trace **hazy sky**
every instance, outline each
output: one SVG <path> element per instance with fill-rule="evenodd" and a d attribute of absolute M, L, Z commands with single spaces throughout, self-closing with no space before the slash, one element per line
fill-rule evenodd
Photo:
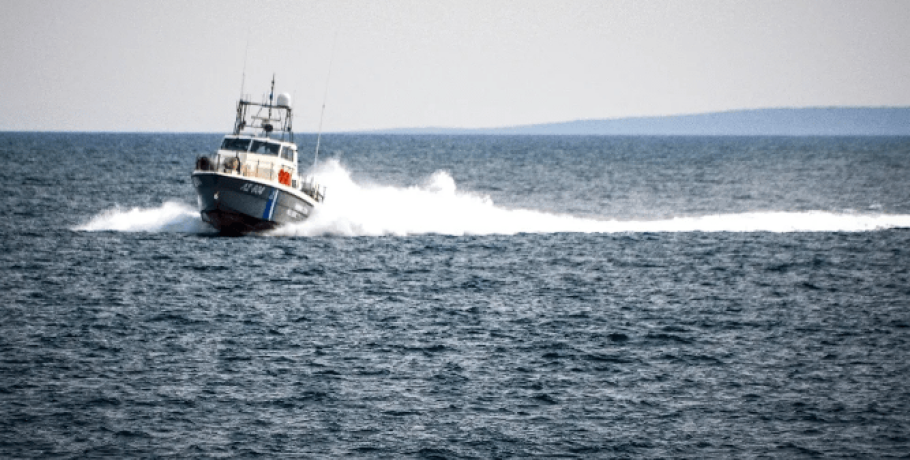
<path fill-rule="evenodd" d="M 248 44 L 245 91 L 257 98 L 267 92 L 272 72 L 277 73 L 276 91 L 294 94 L 297 132 L 316 131 L 327 78 L 329 83 L 324 129 L 330 131 L 429 126 L 490 127 L 559 121 L 707 112 L 747 108 L 827 106 L 910 106 L 910 2 L 906 1 L 501 1 L 148 1 L 0 1 L 5 22 L 0 31 L 0 130 L 157 131 L 225 131 L 231 128 Z M 334 41 L 334 65 L 328 75 Z"/>

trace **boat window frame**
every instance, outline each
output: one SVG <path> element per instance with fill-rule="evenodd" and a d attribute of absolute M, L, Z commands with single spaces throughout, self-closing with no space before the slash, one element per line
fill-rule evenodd
<path fill-rule="evenodd" d="M 249 153 L 261 155 L 274 156 L 280 157 L 281 151 L 284 146 L 277 142 L 266 140 L 253 139 L 249 149 Z M 271 147 L 278 147 L 274 152 Z"/>
<path fill-rule="evenodd" d="M 280 151 L 279 158 L 283 159 L 287 161 L 296 161 L 294 159 L 296 151 L 288 146 L 282 146 Z"/>
<path fill-rule="evenodd" d="M 223 150 L 235 152 L 248 152 L 252 141 L 252 139 L 248 138 L 225 138 L 220 146 L 220 150 Z M 246 142 L 246 149 L 242 150 L 237 149 L 232 147 L 226 147 L 226 144 L 230 143 L 233 144 L 239 144 L 242 142 Z"/>

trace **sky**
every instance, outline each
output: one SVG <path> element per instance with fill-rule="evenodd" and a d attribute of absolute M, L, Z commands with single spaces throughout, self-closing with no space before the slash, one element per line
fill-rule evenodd
<path fill-rule="evenodd" d="M 910 8 L 908 1 L 700 1 L 533 1 L 468 0 L 382 1 L 169 1 L 0 0 L 5 25 L 0 30 L 0 131 L 85 131 L 224 132 L 231 129 L 241 87 L 257 101 L 267 93 L 273 72 L 276 76 L 276 91 L 293 95 L 296 132 L 316 132 L 325 101 L 324 132 L 414 127 L 497 127 L 576 120 L 688 114 L 771 107 L 910 106 Z"/>

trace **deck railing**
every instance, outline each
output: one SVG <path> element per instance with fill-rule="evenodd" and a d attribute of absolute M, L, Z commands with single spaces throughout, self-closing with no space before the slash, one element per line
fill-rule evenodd
<path fill-rule="evenodd" d="M 249 161 L 245 163 L 241 163 L 238 157 L 224 157 L 214 154 L 214 158 L 207 156 L 197 157 L 195 171 L 212 171 L 244 177 L 249 177 L 279 182 L 280 173 L 283 167 L 272 162 Z M 290 186 L 308 195 L 318 202 L 323 202 L 327 188 L 315 182 L 315 178 L 311 176 L 302 181 L 292 176 Z"/>

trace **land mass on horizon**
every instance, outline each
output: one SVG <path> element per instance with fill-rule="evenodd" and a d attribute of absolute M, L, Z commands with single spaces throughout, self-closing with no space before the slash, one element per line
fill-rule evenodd
<path fill-rule="evenodd" d="M 373 131 L 369 133 L 386 134 L 503 135 L 686 135 L 709 136 L 717 135 L 772 136 L 901 136 L 910 135 L 910 107 L 887 108 L 870 107 L 854 108 L 831 107 L 827 108 L 784 108 L 740 110 L 702 114 L 591 120 L 584 120 L 494 128 L 443 128 L 439 127 L 390 129 Z"/>

